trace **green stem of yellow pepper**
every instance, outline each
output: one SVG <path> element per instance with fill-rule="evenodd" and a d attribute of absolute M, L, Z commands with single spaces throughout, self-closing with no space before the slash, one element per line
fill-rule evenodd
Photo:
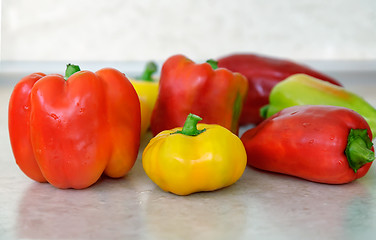
<path fill-rule="evenodd" d="M 79 71 L 80 71 L 80 67 L 78 65 L 68 64 L 67 63 L 66 72 L 65 70 L 65 75 L 64 79 L 67 80 L 70 76 Z"/>
<path fill-rule="evenodd" d="M 146 64 L 145 69 L 141 76 L 137 78 L 138 80 L 149 81 L 153 81 L 152 76 L 157 70 L 157 66 L 155 62 L 151 61 L 150 61 Z"/>
<path fill-rule="evenodd" d="M 176 133 L 185 134 L 183 135 L 192 136 L 196 136 L 200 134 L 205 131 L 206 131 L 206 129 L 198 130 L 197 127 L 197 123 L 202 120 L 202 118 L 194 114 L 190 113 L 187 117 L 183 127 L 181 131 L 177 131 Z"/>

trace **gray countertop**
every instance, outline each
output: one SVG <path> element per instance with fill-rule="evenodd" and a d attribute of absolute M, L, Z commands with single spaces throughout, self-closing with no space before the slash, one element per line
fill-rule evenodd
<path fill-rule="evenodd" d="M 10 146 L 7 125 L 8 102 L 15 80 L 28 70 L 28 63 L 4 63 L 0 68 L 0 142 L 0 239 L 193 239 L 372 239 L 376 237 L 376 168 L 374 164 L 366 176 L 351 183 L 342 185 L 333 185 L 319 184 L 288 176 L 261 171 L 248 167 L 239 181 L 232 186 L 214 192 L 198 193 L 183 197 L 164 192 L 151 181 L 143 171 L 140 154 L 134 168 L 126 177 L 119 179 L 102 178 L 92 187 L 82 190 L 59 190 L 48 184 L 43 184 L 32 181 L 23 174 L 16 164 Z M 356 62 L 355 66 L 350 62 L 322 62 L 318 61 L 313 64 L 316 69 L 324 71 L 341 81 L 349 90 L 361 95 L 376 107 L 376 62 Z M 151 138 L 149 132 L 142 140 L 140 153 Z M 44 65 L 34 63 L 35 71 L 44 71 Z M 247 128 L 242 128 L 243 133 Z"/>

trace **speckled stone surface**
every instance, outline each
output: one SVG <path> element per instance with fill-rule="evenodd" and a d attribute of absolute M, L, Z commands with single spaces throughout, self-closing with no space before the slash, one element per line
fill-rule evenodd
<path fill-rule="evenodd" d="M 136 164 L 127 177 L 120 179 L 104 178 L 90 188 L 82 190 L 59 190 L 48 184 L 36 183 L 26 177 L 18 168 L 14 160 L 10 147 L 7 126 L 7 116 L 8 100 L 12 90 L 11 86 L 3 85 L 0 89 L 0 220 L 0 239 L 204 239 L 209 240 L 216 239 L 374 239 L 376 235 L 376 170 L 374 165 L 365 177 L 349 184 L 335 186 L 315 183 L 283 175 L 265 172 L 247 167 L 241 179 L 235 184 L 227 188 L 213 192 L 199 193 L 183 197 L 164 192 L 157 187 L 143 172 L 140 155 Z M 332 76 L 336 77 L 350 89 L 362 95 L 376 107 L 376 80 L 376 71 L 332 71 Z M 152 135 L 148 134 L 143 140 L 141 151 Z"/>

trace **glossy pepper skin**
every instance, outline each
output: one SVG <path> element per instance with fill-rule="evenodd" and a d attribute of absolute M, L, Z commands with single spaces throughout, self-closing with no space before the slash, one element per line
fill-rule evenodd
<path fill-rule="evenodd" d="M 105 68 L 94 73 L 89 71 L 77 71 L 66 80 L 63 76 L 55 74 L 47 75 L 37 73 L 25 77 L 16 85 L 10 99 L 9 106 L 9 134 L 13 152 L 17 163 L 21 170 L 29 177 L 39 182 L 48 182 L 58 188 L 71 188 L 80 189 L 88 187 L 97 181 L 102 174 L 116 178 L 124 176 L 133 166 L 137 156 L 140 142 L 140 107 L 137 95 L 131 84 L 125 76 L 115 69 Z"/>
<path fill-rule="evenodd" d="M 152 114 L 151 123 L 151 131 L 155 135 L 162 131 L 178 127 L 182 127 L 187 115 L 191 113 L 198 115 L 203 118 L 203 123 L 213 124 L 217 124 L 222 126 L 237 134 L 239 127 L 238 121 L 242 107 L 244 99 L 247 93 L 248 85 L 247 80 L 241 74 L 232 72 L 223 68 L 214 69 L 209 63 L 196 64 L 191 60 L 182 55 L 174 55 L 165 61 L 162 67 L 159 85 L 159 92 L 155 107 Z"/>
<path fill-rule="evenodd" d="M 141 136 L 143 136 L 150 127 L 150 122 L 151 116 L 158 94 L 159 83 L 158 80 L 153 78 L 153 74 L 157 71 L 157 64 L 151 61 L 146 64 L 145 69 L 142 75 L 130 80 L 136 91 L 140 101 L 141 113 Z"/>
<path fill-rule="evenodd" d="M 317 105 L 305 105 L 287 108 L 277 113 L 260 124 L 256 127 L 245 132 L 241 138 L 247 153 L 248 165 L 264 170 L 291 175 L 316 182 L 331 184 L 340 184 L 347 183 L 364 176 L 369 169 L 374 159 L 374 151 L 371 140 L 372 134 L 369 126 L 362 116 L 354 111 L 344 107 Z"/>
<path fill-rule="evenodd" d="M 143 167 L 146 173 L 152 181 L 165 191 L 180 195 L 188 195 L 192 193 L 204 191 L 212 191 L 229 186 L 236 182 L 242 175 L 245 169 L 247 160 L 244 146 L 238 137 L 225 128 L 214 124 L 195 124 L 202 119 L 195 115 L 189 114 L 183 128 L 177 128 L 170 130 L 166 130 L 161 132 L 151 140 L 145 149 L 142 157 Z"/>
<path fill-rule="evenodd" d="M 250 124 L 258 124 L 263 120 L 259 114 L 260 108 L 267 104 L 268 104 L 269 96 L 271 89 L 279 82 L 296 73 L 303 73 L 331 83 L 337 85 L 341 85 L 338 81 L 326 75 L 301 64 L 289 60 L 266 56 L 248 53 L 246 54 L 234 54 L 222 57 L 218 61 L 218 66 L 221 67 L 226 68 L 234 72 L 238 72 L 242 74 L 247 78 L 249 85 L 249 89 L 239 121 L 241 125 Z"/>
<path fill-rule="evenodd" d="M 269 104 L 262 109 L 261 114 L 264 118 L 266 118 L 285 108 L 297 105 L 331 105 L 345 107 L 354 110 L 363 116 L 368 123 L 372 131 L 374 137 L 376 133 L 376 109 L 361 97 L 349 91 L 342 87 L 334 85 L 304 74 L 296 74 L 277 84 L 271 91 L 270 96 Z"/>

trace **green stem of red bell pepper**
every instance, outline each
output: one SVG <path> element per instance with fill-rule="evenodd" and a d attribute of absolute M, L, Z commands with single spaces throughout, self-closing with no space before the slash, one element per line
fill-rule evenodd
<path fill-rule="evenodd" d="M 270 106 L 269 104 L 267 105 L 266 105 L 260 108 L 259 112 L 261 117 L 261 118 L 266 119 L 267 117 L 268 110 Z"/>
<path fill-rule="evenodd" d="M 70 76 L 79 71 L 80 71 L 80 67 L 78 65 L 68 64 L 67 63 L 66 72 L 65 70 L 65 75 L 64 79 L 67 80 Z"/>
<path fill-rule="evenodd" d="M 153 81 L 152 75 L 157 71 L 157 66 L 155 62 L 151 61 L 146 64 L 145 69 L 141 76 L 136 78 L 139 80 L 148 81 Z"/>
<path fill-rule="evenodd" d="M 209 64 L 210 64 L 210 65 L 215 71 L 218 67 L 218 61 L 211 59 L 210 59 L 205 62 Z"/>
<path fill-rule="evenodd" d="M 205 131 L 206 131 L 206 129 L 198 130 L 197 127 L 197 123 L 202 120 L 202 118 L 194 114 L 190 113 L 187 117 L 183 127 L 181 131 L 174 132 L 176 133 L 185 134 L 183 135 L 192 136 L 196 136 L 200 134 Z"/>
<path fill-rule="evenodd" d="M 348 137 L 348 141 L 345 153 L 347 157 L 350 167 L 356 172 L 360 167 L 369 162 L 372 162 L 375 158 L 374 152 L 371 149 L 373 144 L 369 137 L 366 129 L 351 129 Z"/>

